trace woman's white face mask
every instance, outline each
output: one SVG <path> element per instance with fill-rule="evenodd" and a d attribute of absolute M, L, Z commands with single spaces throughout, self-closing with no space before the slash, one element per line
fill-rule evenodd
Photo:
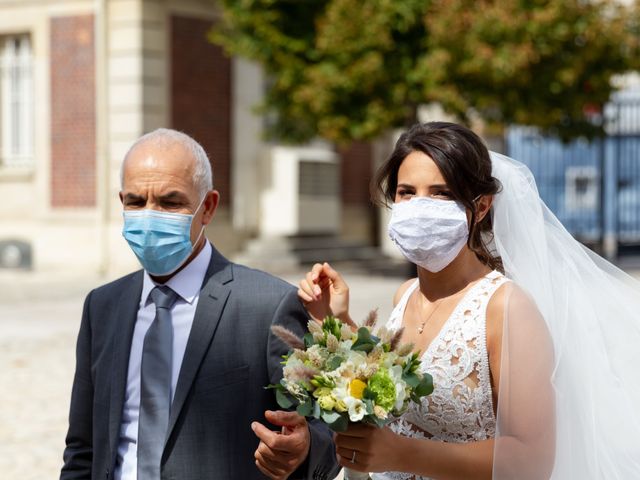
<path fill-rule="evenodd" d="M 388 227 L 388 233 L 391 239 L 409 261 L 424 268 L 433 273 L 441 271 L 457 257 L 467 242 L 469 235 L 469 228 L 466 210 L 463 204 L 455 201 L 436 199 L 429 197 L 414 197 L 409 200 L 398 202 L 393 205 L 391 218 Z"/>

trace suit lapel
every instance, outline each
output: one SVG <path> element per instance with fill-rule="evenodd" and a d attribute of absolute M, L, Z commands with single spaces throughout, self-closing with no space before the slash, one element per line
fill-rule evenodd
<path fill-rule="evenodd" d="M 176 423 L 200 366 L 215 333 L 231 290 L 229 283 L 233 280 L 233 276 L 231 263 L 223 257 L 213 248 L 212 256 L 199 298 L 179 375 L 171 410 L 166 440 L 169 438 Z"/>
<path fill-rule="evenodd" d="M 115 318 L 110 319 L 114 326 L 113 335 L 113 354 L 109 409 L 109 437 L 111 452 L 115 452 L 121 424 L 125 393 L 127 382 L 128 366 L 134 327 L 136 322 L 142 288 L 143 275 L 141 270 L 133 277 L 131 288 L 127 288 L 120 298 L 116 310 Z"/>

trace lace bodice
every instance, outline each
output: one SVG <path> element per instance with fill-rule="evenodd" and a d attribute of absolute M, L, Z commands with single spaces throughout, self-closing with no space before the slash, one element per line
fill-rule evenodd
<path fill-rule="evenodd" d="M 486 342 L 486 309 L 491 296 L 507 280 L 502 274 L 494 271 L 483 278 L 467 292 L 422 356 L 422 369 L 433 376 L 434 390 L 431 395 L 423 398 L 420 404 L 411 403 L 407 411 L 389 427 L 398 434 L 419 438 L 439 439 L 446 442 L 463 443 L 487 439 L 495 437 L 496 421 L 493 409 L 489 364 Z M 396 329 L 401 327 L 408 299 L 418 286 L 418 279 L 407 290 L 393 311 L 387 324 L 389 328 Z M 388 472 L 372 475 L 373 480 L 408 479 L 424 479 L 410 474 Z"/>

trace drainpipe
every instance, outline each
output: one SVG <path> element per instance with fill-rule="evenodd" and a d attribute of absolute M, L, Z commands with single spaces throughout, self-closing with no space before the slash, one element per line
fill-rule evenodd
<path fill-rule="evenodd" d="M 95 64 L 96 86 L 96 174 L 98 222 L 98 238 L 96 243 L 99 249 L 99 275 L 108 275 L 110 261 L 110 244 L 109 240 L 110 232 L 110 168 L 109 145 L 108 116 L 108 13 L 107 0 L 95 0 Z"/>

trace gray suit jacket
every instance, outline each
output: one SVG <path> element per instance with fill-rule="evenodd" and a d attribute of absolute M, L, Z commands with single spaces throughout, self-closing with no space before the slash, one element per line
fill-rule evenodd
<path fill-rule="evenodd" d="M 268 274 L 231 263 L 214 249 L 211 261 L 204 280 L 176 389 L 162 461 L 162 480 L 195 480 L 214 479 L 245 480 L 265 478 L 255 466 L 254 452 L 259 442 L 250 427 L 252 420 L 265 423 L 264 410 L 278 410 L 273 391 L 263 389 L 267 384 L 278 382 L 282 376 L 280 361 L 288 348 L 269 331 L 273 323 L 281 324 L 302 335 L 305 328 L 307 316 L 292 286 Z M 82 479 L 111 479 L 113 475 L 126 386 L 129 355 L 142 287 L 143 272 L 138 271 L 92 291 L 86 298 L 77 344 L 77 358 L 61 480 Z M 307 461 L 289 478 L 333 479 L 338 470 L 330 431 L 322 424 L 310 422 L 311 448 Z"/>

